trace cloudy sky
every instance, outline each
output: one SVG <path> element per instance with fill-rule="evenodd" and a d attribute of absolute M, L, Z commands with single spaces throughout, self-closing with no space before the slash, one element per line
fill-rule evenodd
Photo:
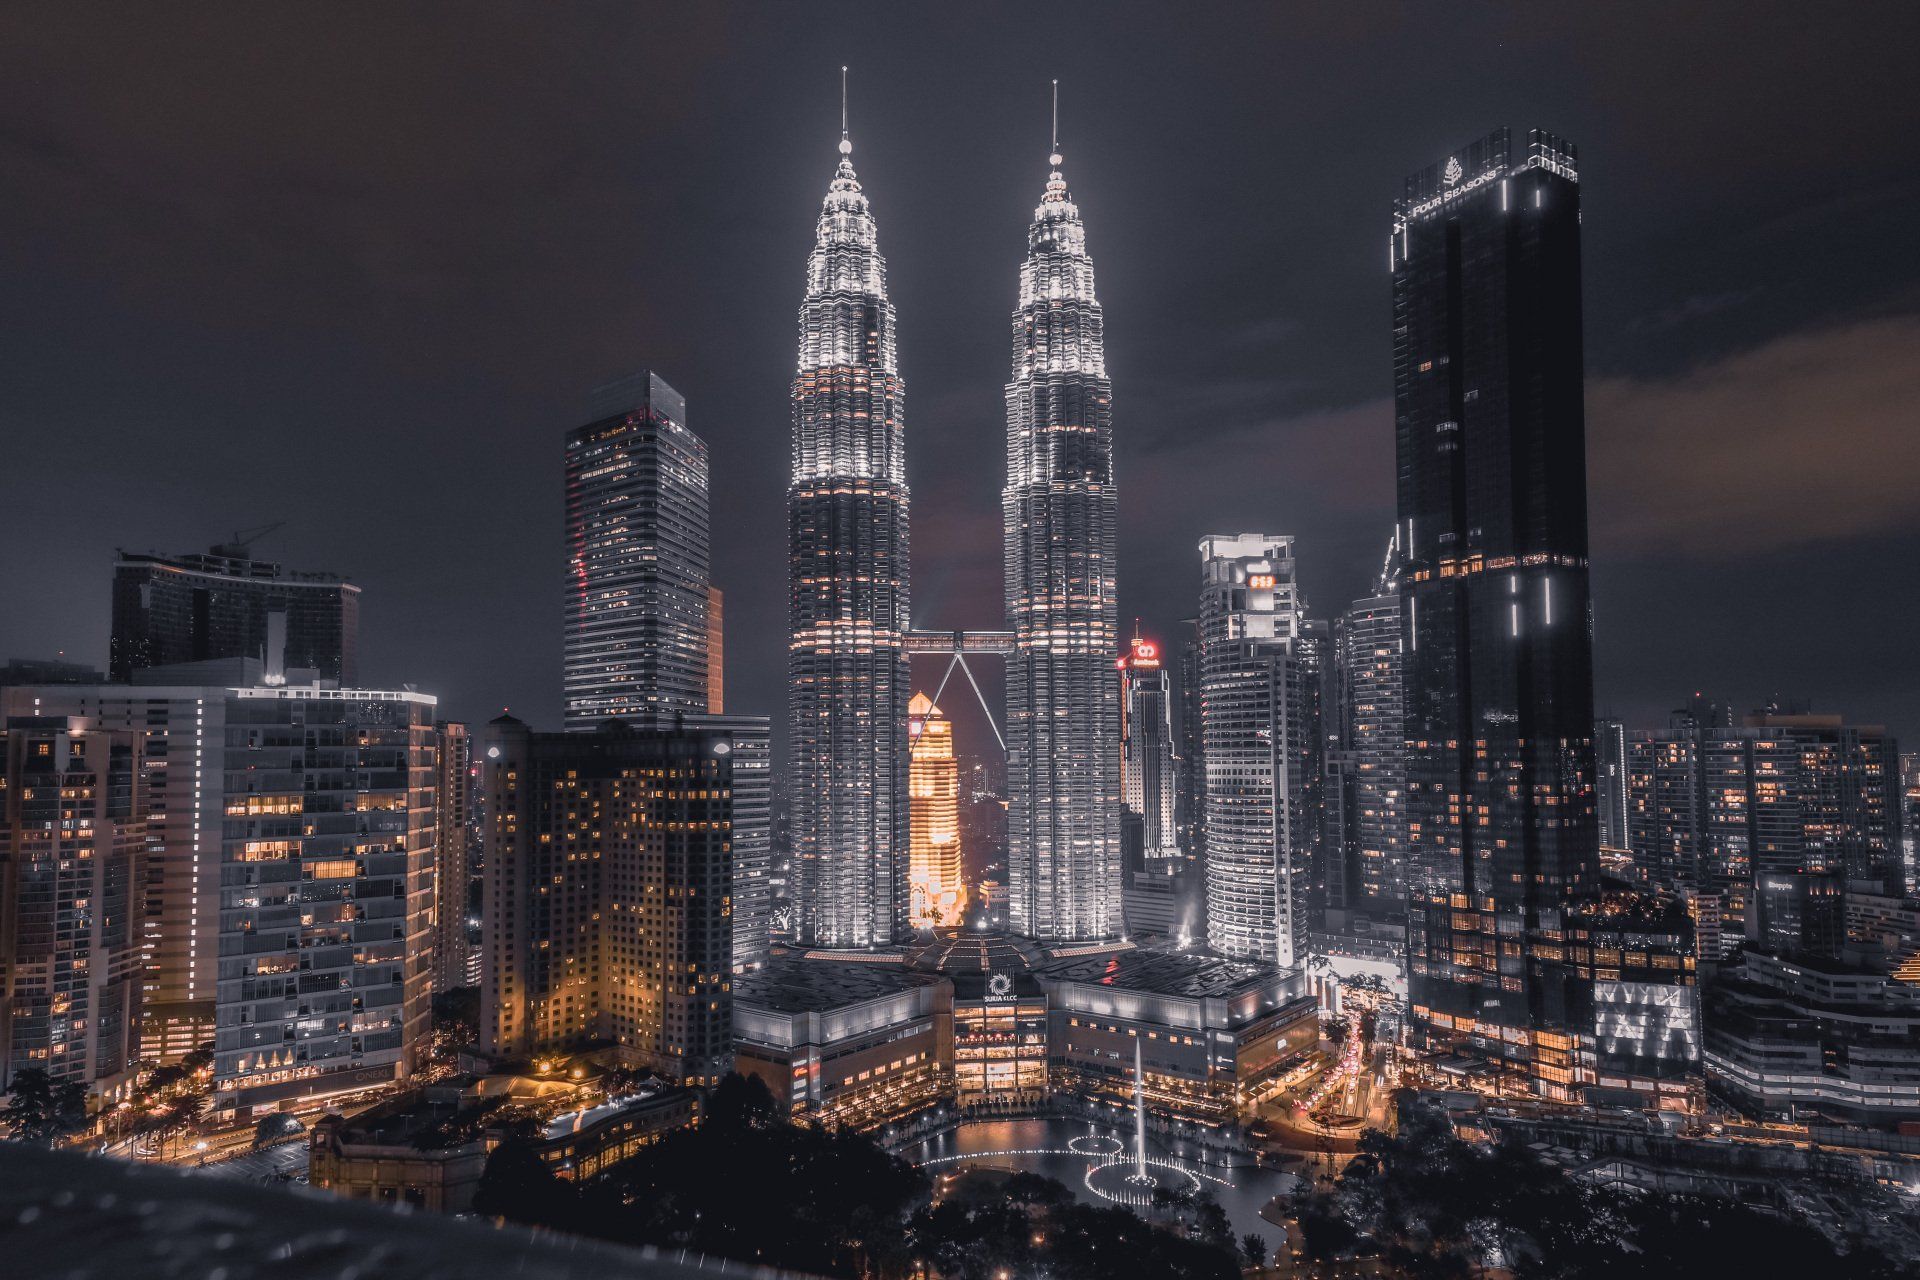
<path fill-rule="evenodd" d="M 285 520 L 257 553 L 364 584 L 363 676 L 440 692 L 453 715 L 559 721 L 561 443 L 595 384 L 649 366 L 681 390 L 714 455 L 715 577 L 727 592 L 729 709 L 782 715 L 788 393 L 805 256 L 836 155 L 839 65 L 851 65 L 854 159 L 876 209 L 900 322 L 914 510 L 915 614 L 923 626 L 996 626 L 1008 323 L 1026 228 L 1046 174 L 1048 80 L 1060 78 L 1065 171 L 1087 222 L 1106 314 L 1119 455 L 1122 611 L 1165 639 L 1194 604 L 1200 535 L 1249 529 L 1296 534 L 1310 603 L 1330 614 L 1366 586 L 1394 518 L 1388 282 L 1382 244 L 1399 179 L 1501 123 L 1571 137 L 1581 156 L 1598 706 L 1651 726 L 1695 688 L 1748 707 L 1777 692 L 1920 736 L 1920 267 L 1912 232 L 1920 169 L 1911 63 L 1920 25 L 1910 4 L 1763 3 L 840 6 L 831 4 L 7 6 L 0 19 L 0 655 L 105 659 L 114 548 L 194 551 L 238 528 Z"/>

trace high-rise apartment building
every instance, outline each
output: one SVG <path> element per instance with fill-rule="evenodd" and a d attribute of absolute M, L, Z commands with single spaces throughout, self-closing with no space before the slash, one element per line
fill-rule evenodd
<path fill-rule="evenodd" d="M 635 722 L 709 708 L 709 488 L 707 444 L 687 428 L 685 398 L 650 371 L 596 391 L 598 419 L 566 437 L 565 517 L 568 558 L 564 644 L 565 727 L 588 730 L 609 716 Z"/>
<path fill-rule="evenodd" d="M 433 697 L 408 691 L 352 690 L 298 671 L 269 685 L 259 660 L 230 659 L 143 670 L 136 685 L 15 686 L 0 699 L 7 716 L 71 716 L 138 739 L 146 833 L 138 924 L 142 957 L 141 1055 L 169 1062 L 210 1042 L 215 1048 L 215 1097 L 223 1105 L 250 1107 L 365 1087 L 411 1074 L 430 1031 L 436 802 Z"/>
<path fill-rule="evenodd" d="M 842 131 L 841 158 L 820 214 L 800 312 L 798 369 L 792 385 L 793 453 L 790 489 L 789 808 L 798 940 L 813 946 L 860 948 L 886 945 L 904 932 L 908 910 L 908 656 L 910 553 L 903 414 L 904 389 L 898 369 L 895 318 L 873 216 L 849 158 L 852 147 Z"/>
<path fill-rule="evenodd" d="M 1413 1030 L 1426 1043 L 1468 1041 L 1551 1096 L 1571 1096 L 1581 1077 L 1577 1037 L 1591 1029 L 1590 1000 L 1561 956 L 1568 909 L 1598 889 L 1584 429 L 1579 187 L 1573 146 L 1536 130 L 1517 148 L 1504 127 L 1410 176 L 1395 204 L 1390 247 L 1405 668 L 1408 839 L 1413 882 L 1408 945 Z"/>
<path fill-rule="evenodd" d="M 953 747 L 952 725 L 940 708 L 923 693 L 917 693 L 909 703 L 911 848 L 910 855 L 910 922 L 916 929 L 954 926 L 963 923 L 966 901 L 959 824 L 959 774 Z"/>
<path fill-rule="evenodd" d="M 1012 377 L 1006 388 L 1008 468 L 1003 496 L 1005 597 L 1014 650 L 1006 665 L 1009 919 L 1014 932 L 1046 941 L 1110 937 L 1122 931 L 1122 886 L 1119 695 L 1109 667 L 1119 646 L 1115 589 L 1117 538 L 1110 383 L 1104 361 L 1103 316 L 1079 211 L 1069 195 L 1057 149 L 1031 226 L 1012 324 Z"/>
<path fill-rule="evenodd" d="M 1319 820 L 1309 795 L 1320 744 L 1317 657 L 1308 654 L 1291 536 L 1251 534 L 1209 536 L 1200 542 L 1201 732 L 1205 779 L 1205 873 L 1208 943 L 1217 952 L 1294 967 L 1304 959 Z"/>
<path fill-rule="evenodd" d="M 1123 806 L 1142 820 L 1144 854 L 1150 858 L 1172 857 L 1179 851 L 1171 684 L 1158 644 L 1136 635 L 1117 662 L 1121 687 L 1121 790 Z"/>
<path fill-rule="evenodd" d="M 477 830 L 473 821 L 471 739 L 466 723 L 443 720 L 436 725 L 435 849 L 433 910 L 434 914 L 433 989 L 436 995 L 467 985 L 470 957 L 467 924 Z"/>
<path fill-rule="evenodd" d="M 1720 896 L 1726 949 L 1746 939 L 1788 951 L 1830 950 L 1840 937 L 1838 894 L 1847 891 L 1896 896 L 1904 893 L 1904 872 L 1899 854 L 1899 802 L 1894 777 L 1897 744 L 1882 726 L 1846 724 L 1841 716 L 1757 712 L 1732 727 L 1729 715 L 1697 715 L 1693 709 L 1676 713 L 1666 732 L 1633 734 L 1626 739 L 1629 838 L 1634 868 L 1643 881 L 1661 887 Z"/>
<path fill-rule="evenodd" d="M 0 1090 L 22 1069 L 41 1068 L 55 1081 L 108 1089 L 123 1082 L 140 1055 L 137 1030 L 142 966 L 139 883 L 146 836 L 139 739 L 134 733 L 106 731 L 85 717 L 10 716 L 0 722 Z"/>
<path fill-rule="evenodd" d="M 731 1064 L 733 954 L 731 879 L 735 737 L 726 729 L 608 724 L 590 732 L 540 733 L 505 715 L 489 724 L 481 739 L 487 818 L 484 885 L 485 979 L 482 984 L 481 1049 L 514 1059 L 575 1049 L 610 1040 L 628 1063 L 693 1084 L 714 1084 Z"/>
<path fill-rule="evenodd" d="M 331 573 L 288 572 L 278 564 L 250 559 L 245 544 L 215 546 L 205 555 L 164 556 L 121 552 L 113 580 L 109 676 L 116 683 L 128 683 L 134 672 L 149 667 L 245 657 L 260 659 L 270 673 L 293 668 L 314 670 L 322 678 L 350 685 L 356 680 L 360 588 Z"/>

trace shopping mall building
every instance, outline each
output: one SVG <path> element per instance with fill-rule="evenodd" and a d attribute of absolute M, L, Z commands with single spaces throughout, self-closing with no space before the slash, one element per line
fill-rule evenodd
<path fill-rule="evenodd" d="M 1025 939 L 952 932 L 929 944 L 850 961 L 844 953 L 790 953 L 737 982 L 734 995 L 736 1070 L 761 1077 L 791 1112 L 826 1124 L 868 1128 L 898 1122 L 937 1105 L 1019 1111 L 1074 1099 L 1124 1101 L 1132 1096 L 1135 1044 L 1140 1046 L 1147 1105 L 1166 1117 L 1216 1128 L 1232 1126 L 1259 1086 L 1301 1061 L 1318 1043 L 1318 1003 L 1296 971 L 1199 952 L 1119 946 L 1046 948 Z"/>

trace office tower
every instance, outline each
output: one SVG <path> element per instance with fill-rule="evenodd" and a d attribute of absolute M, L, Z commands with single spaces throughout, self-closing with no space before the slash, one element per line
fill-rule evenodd
<path fill-rule="evenodd" d="M 710 714 L 724 714 L 724 593 L 717 587 L 709 587 L 706 616 L 707 681 L 705 711 Z"/>
<path fill-rule="evenodd" d="M 1308 655 L 1291 536 L 1251 534 L 1209 536 L 1201 541 L 1202 587 L 1200 599 L 1202 748 L 1205 771 L 1205 872 L 1208 942 L 1219 953 L 1293 967 L 1304 958 L 1313 858 L 1318 844 L 1317 817 L 1309 804 L 1309 777 L 1318 753 L 1317 660 Z"/>
<path fill-rule="evenodd" d="M 1375 917 L 1401 917 L 1408 891 L 1405 811 L 1406 751 L 1404 716 L 1402 610 L 1396 575 L 1390 568 L 1371 594 L 1354 601 L 1339 621 L 1336 633 L 1339 735 L 1345 759 L 1347 785 L 1343 835 L 1351 850 L 1351 890 L 1338 906 Z"/>
<path fill-rule="evenodd" d="M 270 685 L 258 659 L 229 659 L 142 670 L 137 685 L 15 687 L 0 700 L 7 715 L 70 715 L 139 738 L 147 828 L 140 926 L 144 959 L 141 1055 L 169 1062 L 211 1041 L 215 1049 L 215 1091 L 222 1105 L 253 1106 L 359 1088 L 410 1074 L 430 1032 L 435 834 L 433 697 L 408 691 L 350 690 L 298 670 Z"/>
<path fill-rule="evenodd" d="M 1754 713 L 1736 727 L 1726 723 L 1731 717 L 1695 706 L 1675 713 L 1666 732 L 1633 734 L 1627 739 L 1629 835 L 1634 865 L 1643 879 L 1660 887 L 1720 895 L 1728 948 L 1745 938 L 1782 950 L 1830 953 L 1837 944 L 1836 895 L 1843 891 L 1896 896 L 1904 892 L 1894 768 L 1898 745 L 1882 726 L 1848 724 L 1838 715 Z"/>
<path fill-rule="evenodd" d="M 769 958 L 774 893 L 772 841 L 773 786 L 770 721 L 768 717 L 726 714 L 677 716 L 673 725 L 681 730 L 726 733 L 731 741 L 731 805 L 729 850 L 731 871 L 733 966 L 736 974 L 764 967 Z"/>
<path fill-rule="evenodd" d="M 1628 801 L 1628 769 L 1625 726 L 1621 721 L 1608 719 L 1597 721 L 1595 728 L 1598 839 L 1602 849 L 1621 850 L 1630 849 Z"/>
<path fill-rule="evenodd" d="M 1907 890 L 1912 893 L 1920 883 L 1920 753 L 1907 753 L 1900 756 L 1901 826 Z"/>
<path fill-rule="evenodd" d="M 1127 650 L 1117 661 L 1121 684 L 1121 789 L 1123 806 L 1142 820 L 1142 848 L 1148 858 L 1174 857 L 1179 848 L 1176 812 L 1176 785 L 1170 681 L 1157 644 L 1139 637 L 1137 631 Z"/>
<path fill-rule="evenodd" d="M 917 929 L 959 925 L 963 921 L 966 902 L 959 831 L 958 792 L 958 765 L 953 751 L 952 724 L 925 693 L 917 693 L 909 703 L 911 844 L 910 851 L 910 923 Z"/>
<path fill-rule="evenodd" d="M 1399 517 L 1406 638 L 1407 816 L 1413 878 L 1408 947 L 1413 1030 L 1428 1044 L 1470 1037 L 1549 1097 L 1573 1097 L 1583 1069 L 1574 1037 L 1592 1030 L 1574 972 L 1556 960 L 1569 907 L 1595 892 L 1598 879 L 1584 443 L 1579 191 L 1572 145 L 1536 130 L 1517 151 L 1503 128 L 1409 177 L 1395 207 L 1391 241 Z"/>
<path fill-rule="evenodd" d="M 116 683 L 128 683 L 134 672 L 148 667 L 244 657 L 261 659 L 270 675 L 291 668 L 312 669 L 325 678 L 350 685 L 356 680 L 360 588 L 333 574 L 286 571 L 278 564 L 250 559 L 245 542 L 215 546 L 205 555 L 166 556 L 120 552 L 113 583 L 109 676 Z"/>
<path fill-rule="evenodd" d="M 726 729 L 608 724 L 591 731 L 540 733 L 505 715 L 486 727 L 481 752 L 488 816 L 484 876 L 485 980 L 482 985 L 481 1049 L 501 1057 L 524 1058 L 611 1042 L 626 1063 L 693 1084 L 714 1084 L 731 1064 L 733 941 L 730 891 L 734 736 Z"/>
<path fill-rule="evenodd" d="M 472 819 L 471 742 L 467 724 L 443 720 L 436 725 L 435 841 L 433 909 L 434 913 L 433 990 L 436 995 L 467 985 L 470 952 L 467 923 L 472 874 L 474 825 Z"/>
<path fill-rule="evenodd" d="M 1197 617 L 1183 620 L 1179 664 L 1179 752 L 1177 764 L 1179 844 L 1190 857 L 1200 857 L 1203 851 L 1204 770 L 1202 765 L 1200 640 L 1199 621 Z"/>
<path fill-rule="evenodd" d="M 565 513 L 568 558 L 564 647 L 565 726 L 571 730 L 590 729 L 608 717 L 637 721 L 708 709 L 709 545 L 708 451 L 705 442 L 687 428 L 686 400 L 657 375 L 647 371 L 597 390 L 594 422 L 570 432 L 566 440 Z"/>
<path fill-rule="evenodd" d="M 808 945 L 860 948 L 889 944 L 903 931 L 908 907 L 907 707 L 910 690 L 904 635 L 909 628 L 909 499 L 904 466 L 903 385 L 898 371 L 895 322 L 873 216 L 849 158 L 852 148 L 843 131 L 840 160 L 818 221 L 800 316 L 798 370 L 793 383 L 793 475 L 788 497 L 790 532 L 789 754 L 791 835 L 800 940 Z"/>
<path fill-rule="evenodd" d="M 0 1090 L 24 1068 L 43 1068 L 54 1082 L 109 1088 L 122 1082 L 140 1055 L 137 1030 L 142 962 L 138 923 L 140 872 L 146 838 L 138 737 L 104 730 L 82 717 L 12 715 L 0 723 L 0 925 Z"/>
<path fill-rule="evenodd" d="M 1009 814 L 1009 911 L 1012 931 L 1045 941 L 1097 938 L 1121 932 L 1121 896 L 1118 691 L 1109 669 L 1118 644 L 1115 592 L 1116 524 L 1110 385 L 1104 362 L 1103 320 L 1081 218 L 1062 177 L 1058 149 L 1031 227 L 1012 325 L 1013 377 L 1006 387 L 1008 472 L 1003 502 L 1006 605 L 1015 648 L 1006 665 L 1006 728 Z"/>

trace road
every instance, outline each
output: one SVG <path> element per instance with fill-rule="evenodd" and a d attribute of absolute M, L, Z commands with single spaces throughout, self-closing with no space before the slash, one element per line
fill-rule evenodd
<path fill-rule="evenodd" d="M 251 1182 L 271 1182 L 294 1178 L 305 1179 L 308 1167 L 308 1146 L 304 1135 L 297 1138 L 263 1150 L 251 1150 L 223 1159 L 196 1166 L 184 1166 L 190 1171 L 218 1177 L 240 1179 Z"/>

